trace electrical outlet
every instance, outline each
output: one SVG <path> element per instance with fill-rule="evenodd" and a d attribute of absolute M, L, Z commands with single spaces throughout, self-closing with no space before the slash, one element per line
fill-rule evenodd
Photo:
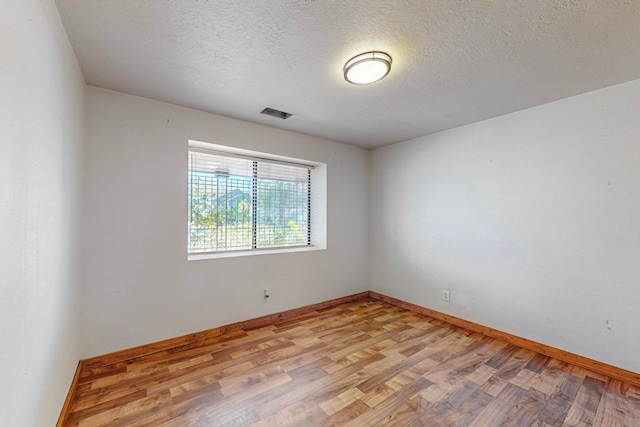
<path fill-rule="evenodd" d="M 450 291 L 446 290 L 443 290 L 442 293 L 442 300 L 449 302 L 450 302 Z"/>
<path fill-rule="evenodd" d="M 270 296 L 270 290 L 267 288 L 265 288 L 264 291 L 264 301 L 267 302 Z"/>

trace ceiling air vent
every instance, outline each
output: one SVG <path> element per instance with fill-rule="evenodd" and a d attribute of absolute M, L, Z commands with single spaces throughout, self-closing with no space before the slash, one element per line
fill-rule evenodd
<path fill-rule="evenodd" d="M 286 119 L 292 116 L 293 114 L 285 112 L 275 109 L 267 107 L 262 110 L 261 113 L 267 115 L 285 120 Z"/>

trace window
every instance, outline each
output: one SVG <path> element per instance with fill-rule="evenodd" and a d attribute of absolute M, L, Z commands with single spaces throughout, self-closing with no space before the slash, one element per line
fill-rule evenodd
<path fill-rule="evenodd" d="M 256 251 L 266 249 L 307 247 L 312 245 L 312 222 L 313 190 L 312 181 L 314 165 L 283 160 L 275 156 L 235 149 L 224 150 L 225 147 L 192 142 L 189 149 L 188 186 L 188 255 L 209 254 L 238 251 Z"/>

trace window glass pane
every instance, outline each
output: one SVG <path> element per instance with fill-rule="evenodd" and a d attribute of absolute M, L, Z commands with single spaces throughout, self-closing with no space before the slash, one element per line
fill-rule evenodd
<path fill-rule="evenodd" d="M 309 208 L 309 172 L 307 168 L 267 163 L 258 163 L 257 212 L 257 248 L 268 247 L 303 245 L 308 244 Z"/>
<path fill-rule="evenodd" d="M 242 159 L 230 159 L 198 153 L 190 153 L 190 163 L 188 183 L 189 217 L 189 253 L 196 253 L 248 249 L 252 249 L 252 176 L 246 172 L 252 170 L 252 162 Z"/>
<path fill-rule="evenodd" d="M 242 157 L 231 157 L 194 150 L 189 152 L 188 205 L 188 252 L 192 254 L 223 251 L 244 250 L 310 245 L 310 172 L 307 166 L 298 166 Z"/>

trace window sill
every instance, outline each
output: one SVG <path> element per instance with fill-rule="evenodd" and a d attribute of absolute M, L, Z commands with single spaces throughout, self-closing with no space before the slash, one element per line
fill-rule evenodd
<path fill-rule="evenodd" d="M 300 247 L 281 248 L 273 249 L 250 250 L 244 251 L 234 251 L 214 253 L 194 254 L 188 255 L 187 260 L 190 261 L 196 261 L 210 259 L 227 258 L 260 255 L 280 254 L 284 253 L 303 252 L 309 252 L 313 251 L 326 250 L 326 247 L 314 246 L 302 246 Z"/>

